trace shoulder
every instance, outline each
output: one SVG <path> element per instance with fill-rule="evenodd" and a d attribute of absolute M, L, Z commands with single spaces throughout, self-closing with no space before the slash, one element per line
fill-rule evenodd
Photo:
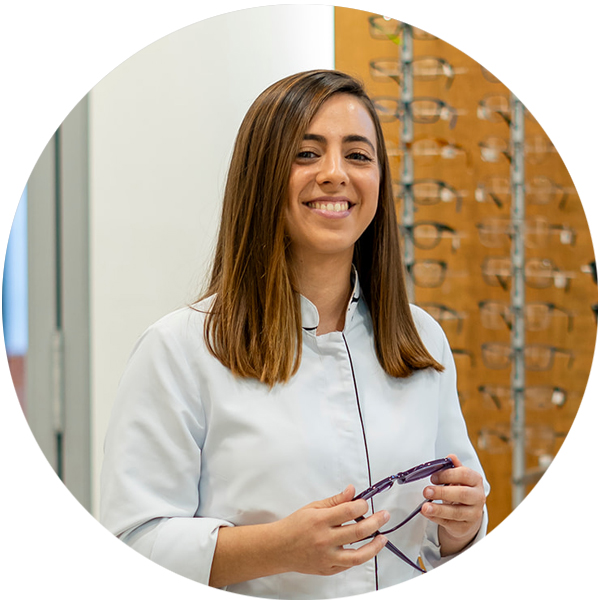
<path fill-rule="evenodd" d="M 160 346 L 173 352 L 190 350 L 190 343 L 196 351 L 198 343 L 203 340 L 205 319 L 212 305 L 213 298 L 207 298 L 194 304 L 183 307 L 165 315 L 149 326 L 143 333 L 137 341 L 134 348 L 134 352 L 144 346 Z"/>
<path fill-rule="evenodd" d="M 410 304 L 411 313 L 416 326 L 420 333 L 436 334 L 440 334 L 444 335 L 440 325 L 428 312 L 416 305 Z"/>
<path fill-rule="evenodd" d="M 429 352 L 439 361 L 443 355 L 447 345 L 447 341 L 445 333 L 440 324 L 427 312 L 423 309 L 411 303 L 410 307 L 412 316 L 419 335 Z"/>

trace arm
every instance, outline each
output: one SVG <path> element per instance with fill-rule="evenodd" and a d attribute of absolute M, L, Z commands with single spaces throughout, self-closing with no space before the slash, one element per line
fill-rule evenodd
<path fill-rule="evenodd" d="M 363 500 L 351 501 L 354 496 L 354 486 L 349 486 L 340 494 L 305 506 L 284 519 L 270 524 L 223 528 L 219 532 L 209 584 L 215 587 L 222 587 L 250 579 L 292 571 L 308 574 L 333 575 L 370 560 L 385 546 L 386 538 L 380 535 L 358 548 L 343 548 L 371 535 L 389 520 L 389 513 L 381 511 L 359 522 L 346 525 L 369 510 L 368 503 Z"/>
<path fill-rule="evenodd" d="M 115 535 L 151 560 L 172 571 L 195 581 L 218 587 L 286 571 L 332 574 L 369 560 L 383 547 L 385 540 L 381 536 L 357 548 L 342 548 L 372 534 L 388 520 L 388 514 L 380 512 L 357 523 L 350 522 L 368 512 L 365 501 L 351 502 L 355 490 L 351 485 L 341 494 L 306 506 L 283 519 L 267 524 L 236 526 L 223 519 L 199 515 L 203 444 L 206 433 L 206 421 L 198 387 L 198 374 L 191 372 L 186 359 L 188 353 L 179 346 L 181 336 L 173 335 L 173 328 L 160 325 L 150 329 L 141 339 L 133 353 L 121 381 L 106 441 L 102 478 L 101 521 Z"/>
<path fill-rule="evenodd" d="M 175 326 L 169 318 L 167 325 L 159 322 L 144 333 L 134 349 L 120 381 L 105 441 L 101 483 L 100 520 L 105 527 L 125 543 L 161 566 L 200 583 L 207 583 L 219 528 L 233 524 L 221 518 L 196 518 L 199 502 L 199 483 L 202 473 L 202 447 L 207 428 L 196 377 L 187 364 L 186 352 L 181 348 Z"/>
<path fill-rule="evenodd" d="M 439 375 L 438 396 L 438 429 L 435 447 L 435 456 L 451 456 L 456 467 L 432 476 L 432 485 L 424 489 L 426 499 L 443 500 L 443 505 L 428 503 L 422 508 L 422 514 L 430 520 L 423 550 L 423 559 L 428 566 L 435 567 L 476 541 L 485 536 L 488 520 L 485 499 L 490 490 L 479 460 L 470 440 L 458 398 L 456 370 L 451 350 L 443 330 L 428 316 L 424 316 L 429 322 L 425 328 L 428 348 L 445 367 L 445 371 Z"/>

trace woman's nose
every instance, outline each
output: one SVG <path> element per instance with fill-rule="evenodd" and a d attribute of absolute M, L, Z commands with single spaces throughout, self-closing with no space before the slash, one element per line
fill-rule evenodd
<path fill-rule="evenodd" d="M 336 153 L 328 153 L 323 157 L 317 178 L 317 182 L 321 185 L 326 184 L 340 185 L 348 182 L 348 175 L 344 164 L 343 156 Z"/>

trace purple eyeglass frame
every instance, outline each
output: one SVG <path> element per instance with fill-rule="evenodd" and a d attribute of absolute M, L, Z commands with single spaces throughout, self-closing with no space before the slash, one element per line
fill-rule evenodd
<path fill-rule="evenodd" d="M 389 490 L 395 483 L 402 484 L 408 483 L 426 478 L 438 472 L 455 466 L 450 458 L 444 458 L 427 462 L 386 478 L 376 483 L 353 498 L 353 500 L 363 499 L 367 500 L 380 493 Z M 380 534 L 384 535 L 395 531 L 404 525 L 417 515 L 425 504 L 432 500 L 423 500 L 401 523 L 390 529 L 383 531 L 376 531 L 370 538 Z M 412 561 L 393 544 L 389 540 L 385 546 L 399 558 L 422 573 L 427 572 L 416 563 Z M 356 519 L 357 522 L 364 519 L 364 517 L 360 517 Z"/>

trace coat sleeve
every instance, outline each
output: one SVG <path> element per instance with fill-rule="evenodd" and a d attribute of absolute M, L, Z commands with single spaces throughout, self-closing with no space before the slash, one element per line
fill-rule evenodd
<path fill-rule="evenodd" d="M 487 497 L 490 488 L 475 450 L 470 440 L 458 398 L 456 369 L 451 349 L 443 331 L 438 324 L 431 320 L 431 326 L 434 330 L 436 339 L 434 344 L 427 344 L 437 360 L 442 363 L 446 370 L 439 375 L 439 403 L 438 432 L 436 442 L 436 457 L 444 457 L 451 453 L 456 455 L 464 465 L 479 472 L 483 477 L 484 489 Z M 428 522 L 421 557 L 427 569 L 436 567 L 450 560 L 455 554 L 442 557 L 438 535 L 438 526 L 432 522 Z M 487 531 L 488 517 L 487 507 L 484 507 L 483 522 L 475 539 L 460 552 L 463 552 L 485 536 Z M 433 352 L 435 347 L 438 351 Z"/>
<path fill-rule="evenodd" d="M 136 345 L 120 382 L 104 445 L 105 452 L 101 477 L 100 521 L 111 532 L 140 553 L 167 569 L 201 583 L 208 584 L 219 527 L 233 525 L 223 519 L 197 516 L 200 503 L 199 487 L 202 470 L 202 448 L 206 427 L 206 419 L 199 396 L 197 376 L 192 373 L 178 339 L 168 327 L 161 326 L 160 322 L 145 333 Z"/>

